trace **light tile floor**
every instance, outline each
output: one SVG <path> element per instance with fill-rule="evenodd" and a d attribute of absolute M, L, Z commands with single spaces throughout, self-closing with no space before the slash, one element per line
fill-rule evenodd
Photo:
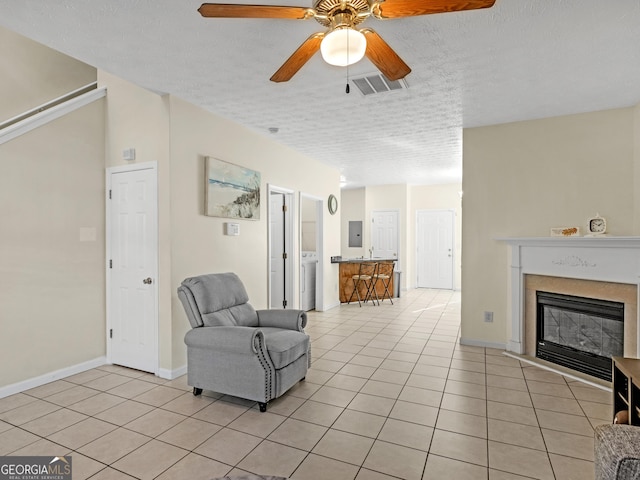
<path fill-rule="evenodd" d="M 248 472 L 289 477 L 296 480 L 467 479 L 593 479 L 593 426 L 611 421 L 611 394 L 504 356 L 500 350 L 460 346 L 460 292 L 420 289 L 378 306 L 344 305 L 326 312 L 310 312 L 306 331 L 312 336 L 313 364 L 306 379 L 270 405 L 266 413 L 260 413 L 255 403 L 207 392 L 194 398 L 184 376 L 170 382 L 145 373 L 116 366 L 105 366 L 60 380 L 0 400 L 0 455 L 72 455 L 74 480 L 153 479 L 205 479 Z"/>

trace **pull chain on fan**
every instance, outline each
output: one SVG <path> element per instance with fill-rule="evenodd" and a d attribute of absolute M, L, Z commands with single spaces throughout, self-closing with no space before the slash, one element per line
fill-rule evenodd
<path fill-rule="evenodd" d="M 349 65 L 351 64 L 349 61 L 349 54 L 350 50 L 349 41 L 349 36 L 347 36 L 347 46 L 346 61 L 347 59 L 346 68 L 346 86 L 345 90 L 346 94 L 350 94 L 349 77 Z"/>
<path fill-rule="evenodd" d="M 198 10 L 203 17 L 212 18 L 261 18 L 303 20 L 312 18 L 330 30 L 313 34 L 293 53 L 269 80 L 276 82 L 285 82 L 291 79 L 318 50 L 322 50 L 323 58 L 329 63 L 323 50 L 329 50 L 331 45 L 345 45 L 336 41 L 337 36 L 347 36 L 347 56 L 353 64 L 365 56 L 390 80 L 400 80 L 412 71 L 400 57 L 374 30 L 367 28 L 356 30 L 355 26 L 372 16 L 381 20 L 442 13 L 489 8 L 493 6 L 496 0 L 314 0 L 314 8 L 283 6 L 204 3 Z M 352 51 L 357 42 L 359 50 Z"/>

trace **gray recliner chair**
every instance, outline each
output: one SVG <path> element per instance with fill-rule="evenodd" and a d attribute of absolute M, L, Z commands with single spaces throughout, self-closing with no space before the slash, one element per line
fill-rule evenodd
<path fill-rule="evenodd" d="M 188 385 L 194 387 L 193 394 L 198 396 L 204 389 L 256 401 L 263 413 L 269 401 L 280 396 L 299 381 L 305 378 L 310 362 L 310 340 L 303 330 L 307 321 L 306 312 L 297 310 L 255 310 L 248 302 L 248 295 L 238 276 L 233 273 L 203 275 L 185 279 L 178 289 L 178 295 L 183 305 L 192 328 L 185 336 L 188 360 Z"/>
<path fill-rule="evenodd" d="M 634 425 L 616 424 L 604 424 L 595 427 L 594 436 L 594 458 L 595 480 L 631 480 L 640 478 L 640 427 Z"/>

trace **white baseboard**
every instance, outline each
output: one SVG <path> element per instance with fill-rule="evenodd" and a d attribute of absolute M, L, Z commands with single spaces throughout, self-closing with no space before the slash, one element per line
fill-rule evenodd
<path fill-rule="evenodd" d="M 339 301 L 338 302 L 324 305 L 322 310 L 319 311 L 327 311 L 340 306 L 341 304 Z"/>
<path fill-rule="evenodd" d="M 161 378 L 165 379 L 172 380 L 181 376 L 187 373 L 187 365 L 172 370 L 159 368 L 157 375 Z"/>
<path fill-rule="evenodd" d="M 29 379 L 5 386 L 0 387 L 0 398 L 2 398 L 18 393 L 73 375 L 107 364 L 106 357 L 102 356 L 82 363 L 51 372 Z"/>
<path fill-rule="evenodd" d="M 497 342 L 491 342 L 480 340 L 472 339 L 461 337 L 460 342 L 461 345 L 481 347 L 497 349 L 506 350 L 506 344 Z"/>

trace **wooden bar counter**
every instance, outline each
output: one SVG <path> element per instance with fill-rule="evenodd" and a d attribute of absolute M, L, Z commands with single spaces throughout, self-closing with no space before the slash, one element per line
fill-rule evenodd
<path fill-rule="evenodd" d="M 339 263 L 339 277 L 340 303 L 347 303 L 353 291 L 353 285 L 352 276 L 358 274 L 361 263 L 396 262 L 396 259 L 374 258 L 370 259 L 342 259 L 333 261 L 333 263 Z M 381 281 L 376 286 L 376 292 L 381 300 L 385 289 Z M 389 291 L 392 297 L 395 297 L 394 290 L 394 277 L 392 275 L 389 286 Z M 364 300 L 366 293 L 363 285 L 360 289 L 360 297 Z M 358 302 L 355 294 L 352 301 Z"/>

